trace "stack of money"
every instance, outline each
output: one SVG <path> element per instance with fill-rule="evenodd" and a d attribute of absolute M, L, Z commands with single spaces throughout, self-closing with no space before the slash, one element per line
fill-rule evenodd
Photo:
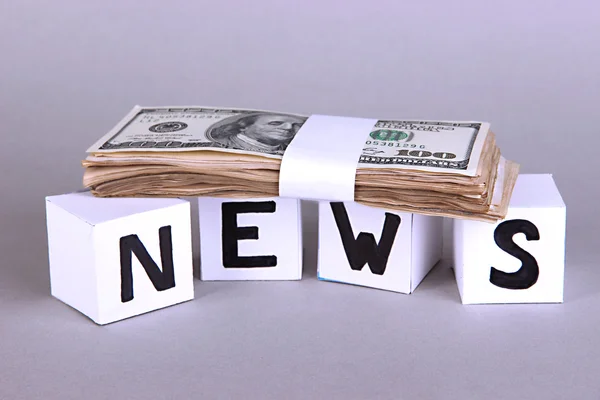
<path fill-rule="evenodd" d="M 243 198 L 275 197 L 279 195 L 280 166 L 286 150 L 308 117 L 299 115 L 258 110 L 193 107 L 167 107 L 147 108 L 137 106 L 110 131 L 88 149 L 88 156 L 82 163 L 84 170 L 83 184 L 95 195 L 102 197 L 192 197 L 201 196 Z M 503 158 L 488 123 L 476 122 L 397 120 L 377 120 L 371 131 L 365 134 L 365 143 L 357 163 L 355 179 L 354 200 L 365 205 L 406 212 L 494 222 L 504 218 L 519 169 L 519 165 Z M 324 135 L 319 146 L 336 146 L 336 141 L 345 139 Z"/>

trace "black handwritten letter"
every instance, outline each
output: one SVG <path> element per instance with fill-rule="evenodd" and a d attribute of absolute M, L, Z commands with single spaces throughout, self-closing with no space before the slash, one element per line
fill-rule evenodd
<path fill-rule="evenodd" d="M 536 259 L 529 253 L 514 243 L 513 236 L 517 233 L 524 233 L 528 241 L 540 239 L 540 235 L 536 226 L 532 222 L 525 220 L 518 219 L 501 222 L 496 228 L 494 232 L 494 239 L 499 248 L 523 262 L 521 268 L 517 271 L 513 273 L 508 273 L 500 271 L 493 267 L 491 268 L 490 277 L 490 282 L 496 286 L 508 289 L 527 289 L 534 285 L 537 281 L 539 274 L 539 269 Z"/>
<path fill-rule="evenodd" d="M 380 241 L 381 242 L 377 243 L 373 234 L 371 233 L 360 232 L 356 240 L 343 202 L 332 202 L 330 204 L 341 238 L 346 255 L 352 270 L 362 270 L 367 261 L 372 274 L 383 275 L 386 269 L 388 260 L 396 234 L 401 222 L 401 218 L 397 215 L 389 213 L 385 213 L 385 219 Z"/>
<path fill-rule="evenodd" d="M 175 287 L 171 230 L 171 226 L 164 226 L 159 229 L 159 244 L 161 256 L 162 268 L 162 272 L 149 254 L 137 235 L 130 235 L 120 238 L 120 245 L 121 283 L 121 299 L 122 303 L 128 302 L 134 299 L 133 287 L 132 264 L 132 253 L 134 253 L 157 291 L 163 291 Z"/>
<path fill-rule="evenodd" d="M 223 267 L 229 268 L 273 267 L 277 265 L 277 257 L 273 255 L 249 256 L 239 256 L 238 249 L 238 240 L 258 239 L 258 229 L 256 226 L 248 227 L 238 227 L 237 222 L 237 214 L 244 213 L 273 213 L 277 210 L 275 201 L 265 201 L 263 202 L 240 202 L 222 203 L 222 249 Z"/>

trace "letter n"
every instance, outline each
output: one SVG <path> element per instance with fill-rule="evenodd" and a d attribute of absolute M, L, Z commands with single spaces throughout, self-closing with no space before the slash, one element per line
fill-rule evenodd
<path fill-rule="evenodd" d="M 164 226 L 159 229 L 159 243 L 162 267 L 162 271 L 151 257 L 138 236 L 134 234 L 123 237 L 120 240 L 121 289 L 121 300 L 123 303 L 131 301 L 134 297 L 133 288 L 132 260 L 132 253 L 136 256 L 157 291 L 163 291 L 175 287 L 172 241 L 171 234 L 171 226 Z"/>

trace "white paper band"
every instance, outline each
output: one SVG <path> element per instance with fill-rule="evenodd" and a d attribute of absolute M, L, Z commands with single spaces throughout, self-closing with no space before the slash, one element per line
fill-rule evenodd
<path fill-rule="evenodd" d="M 284 153 L 281 163 L 279 181 L 279 196 L 311 200 L 344 201 L 354 201 L 355 177 L 359 159 L 369 134 L 378 120 L 371 119 L 319 115 L 311 115 L 296 134 Z"/>

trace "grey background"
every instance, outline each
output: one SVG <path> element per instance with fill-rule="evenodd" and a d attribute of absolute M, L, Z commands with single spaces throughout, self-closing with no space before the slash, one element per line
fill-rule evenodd
<path fill-rule="evenodd" d="M 416 1 L 237 1 L 4 1 L 0 2 L 0 154 L 2 193 L 0 197 L 0 399 L 215 398 L 257 398 L 596 399 L 600 397 L 598 372 L 600 304 L 598 258 L 597 182 L 600 87 L 600 9 L 596 1 Z M 491 121 L 504 155 L 521 163 L 523 173 L 552 173 L 566 202 L 568 218 L 565 304 L 558 305 L 462 306 L 451 271 L 444 264 L 437 267 L 411 296 L 316 280 L 315 204 L 305 203 L 306 277 L 300 282 L 195 283 L 196 300 L 100 328 L 49 295 L 44 196 L 80 189 L 84 150 L 117 122 L 134 105 L 212 105 L 379 118 L 475 119 Z"/>

